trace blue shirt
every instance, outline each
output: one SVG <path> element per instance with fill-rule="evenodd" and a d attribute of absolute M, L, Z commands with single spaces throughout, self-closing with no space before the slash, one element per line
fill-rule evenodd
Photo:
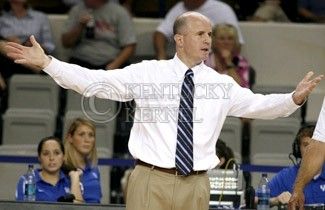
<path fill-rule="evenodd" d="M 291 166 L 293 167 L 286 168 L 280 171 L 277 175 L 273 177 L 269 183 L 271 197 L 275 197 L 281 194 L 282 192 L 287 191 L 291 193 L 292 193 L 294 184 L 299 168 L 299 166 Z M 306 186 L 304 190 L 305 202 L 305 204 L 317 204 L 319 203 L 324 204 L 325 202 L 325 163 L 322 170 L 322 172 L 316 179 L 312 179 Z"/>
<path fill-rule="evenodd" d="M 36 179 L 36 201 L 43 201 L 56 202 L 59 197 L 63 196 L 68 193 L 70 193 L 70 182 L 69 180 L 61 170 L 60 174 L 60 178 L 56 185 L 53 186 L 53 185 L 46 182 L 40 177 L 40 173 L 41 171 L 42 170 L 38 169 L 34 171 Z M 24 200 L 24 191 L 25 187 L 24 185 L 25 177 L 21 176 L 18 182 L 16 190 L 16 200 L 20 200 L 18 201 Z"/>
<path fill-rule="evenodd" d="M 100 203 L 102 195 L 100 181 L 100 175 L 98 167 L 95 167 L 91 168 L 90 166 L 86 166 L 86 167 L 83 171 L 83 176 L 81 180 L 82 185 L 83 197 L 84 201 L 87 203 Z"/>
<path fill-rule="evenodd" d="M 18 19 L 11 11 L 7 12 L 3 11 L 3 13 L 0 17 L 0 35 L 5 38 L 9 37 L 14 36 L 18 37 L 22 43 L 29 39 L 30 35 L 34 35 L 36 39 L 40 44 L 48 53 L 53 53 L 55 46 L 48 17 L 44 13 L 30 9 L 27 10 L 27 15 Z"/>

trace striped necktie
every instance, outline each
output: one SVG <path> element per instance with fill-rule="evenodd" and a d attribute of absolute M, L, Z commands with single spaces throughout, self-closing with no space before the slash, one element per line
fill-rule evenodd
<path fill-rule="evenodd" d="M 184 79 L 181 90 L 181 94 L 180 101 L 178 117 L 177 133 L 176 156 L 175 160 L 176 170 L 183 175 L 188 175 L 193 169 L 193 104 L 194 88 L 194 84 L 193 79 L 194 75 L 193 71 L 190 69 L 186 71 Z"/>

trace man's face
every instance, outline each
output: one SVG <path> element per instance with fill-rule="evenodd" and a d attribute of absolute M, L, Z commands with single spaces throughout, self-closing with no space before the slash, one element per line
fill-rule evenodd
<path fill-rule="evenodd" d="M 207 60 L 211 46 L 211 34 L 212 32 L 211 23 L 207 20 L 203 18 L 193 17 L 187 17 L 189 18 L 181 33 L 181 41 L 179 46 L 181 47 L 186 57 L 190 62 L 195 64 L 199 63 L 203 60 Z"/>
<path fill-rule="evenodd" d="M 306 149 L 309 144 L 310 144 L 311 140 L 311 138 L 309 137 L 302 137 L 301 141 L 300 142 L 300 149 L 302 157 L 304 157 L 305 152 L 306 154 Z"/>

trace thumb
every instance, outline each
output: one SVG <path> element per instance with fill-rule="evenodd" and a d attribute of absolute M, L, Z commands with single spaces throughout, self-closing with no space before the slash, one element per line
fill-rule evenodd
<path fill-rule="evenodd" d="M 33 46 L 39 46 L 39 44 L 36 40 L 33 34 L 32 36 L 31 34 L 30 39 L 30 40 Z"/>

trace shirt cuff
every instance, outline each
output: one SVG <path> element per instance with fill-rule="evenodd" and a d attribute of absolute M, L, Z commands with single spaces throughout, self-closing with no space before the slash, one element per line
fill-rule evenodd
<path fill-rule="evenodd" d="M 51 59 L 50 63 L 43 69 L 43 71 L 52 77 L 54 77 L 59 74 L 60 70 L 59 67 L 58 69 L 59 63 L 60 61 L 52 56 L 49 56 Z"/>
<path fill-rule="evenodd" d="M 290 97 L 290 99 L 286 100 L 286 106 L 291 109 L 297 109 L 301 107 L 306 101 L 306 99 L 301 105 L 297 105 L 294 101 L 293 98 L 294 90 L 292 93 L 288 94 L 287 93 L 287 97 Z"/>

